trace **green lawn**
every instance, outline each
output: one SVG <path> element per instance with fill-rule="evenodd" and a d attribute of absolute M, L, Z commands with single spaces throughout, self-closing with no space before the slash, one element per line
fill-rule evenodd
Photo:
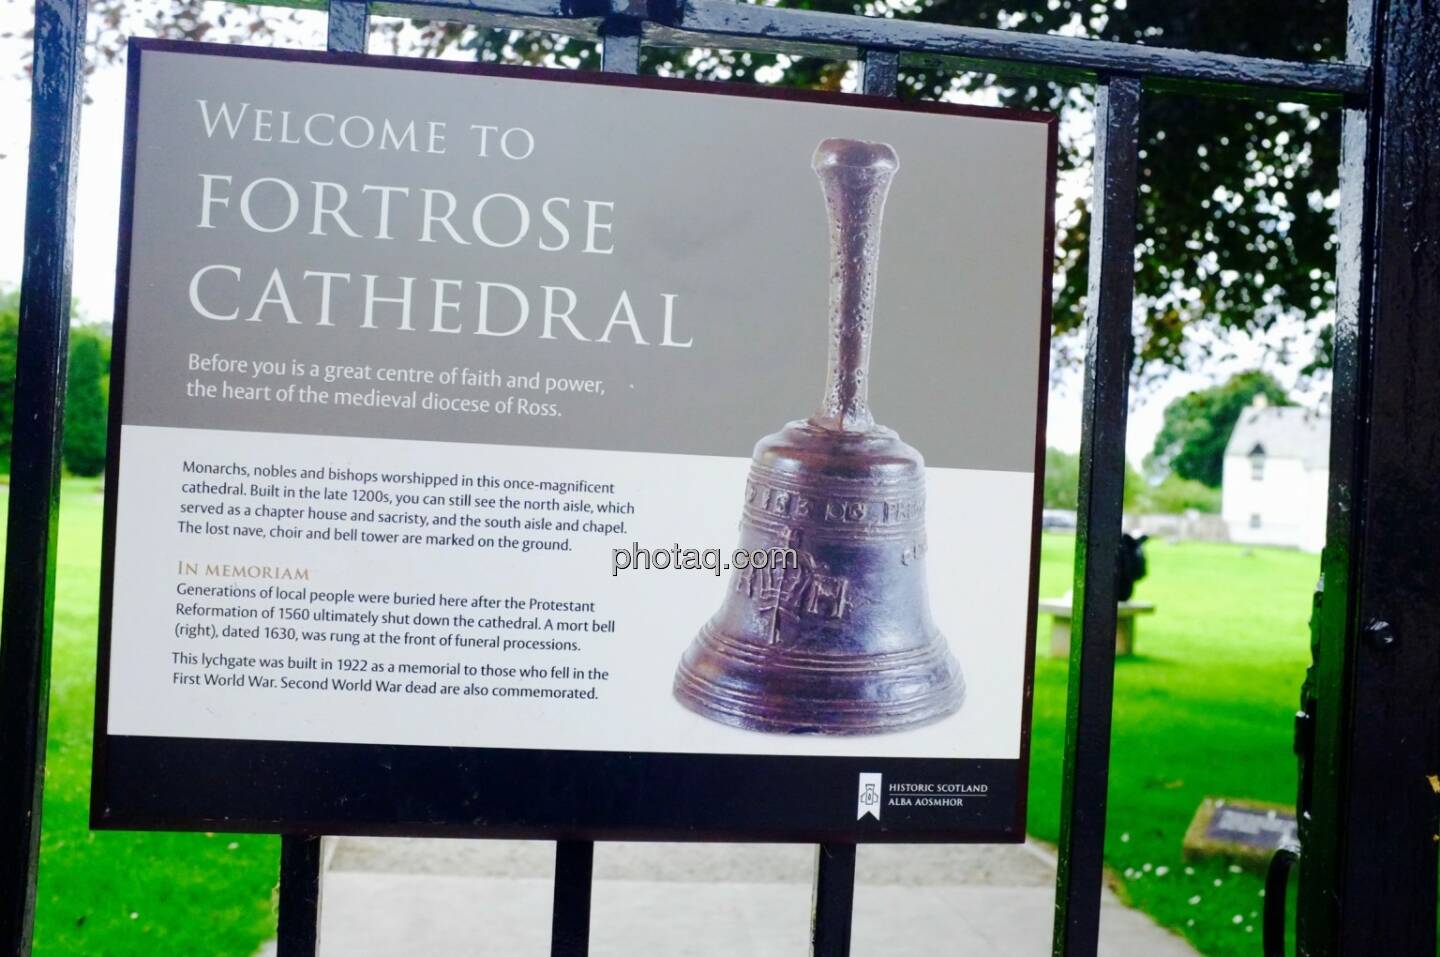
<path fill-rule="evenodd" d="M 1138 657 L 1119 664 L 1107 858 L 1128 900 L 1189 937 L 1207 955 L 1257 954 L 1260 878 L 1217 864 L 1187 866 L 1180 856 L 1181 837 L 1203 794 L 1293 801 L 1294 767 L 1289 729 L 1307 656 L 1306 617 L 1317 564 L 1315 557 L 1284 551 L 1156 542 L 1149 545 L 1150 577 L 1141 584 L 1139 597 L 1158 603 L 1159 613 L 1143 622 Z M 278 845 L 274 838 L 221 835 L 90 833 L 87 823 L 101 507 L 96 483 L 74 480 L 65 483 L 61 525 L 51 721 L 36 951 L 42 957 L 193 955 L 247 957 L 271 934 Z M 1065 662 L 1040 658 L 1037 668 L 1030 830 L 1052 843 L 1058 834 L 1058 790 L 1066 685 Z M 1072 538 L 1047 536 L 1044 545 L 1041 594 L 1058 595 L 1069 586 Z"/>
<path fill-rule="evenodd" d="M 278 839 L 243 835 L 92 833 L 87 826 L 92 733 L 99 559 L 102 510 L 98 483 L 69 479 L 63 488 L 56 600 L 52 690 L 35 952 L 40 957 L 168 957 L 174 955 L 249 957 L 273 932 L 273 895 L 278 865 Z"/>
<path fill-rule="evenodd" d="M 1262 879 L 1254 873 L 1236 873 L 1225 863 L 1186 863 L 1181 856 L 1181 839 L 1202 797 L 1206 794 L 1293 803 L 1297 776 L 1290 741 L 1300 685 L 1307 664 L 1310 597 L 1318 574 L 1318 557 L 1279 549 L 1243 549 L 1237 546 L 1153 541 L 1147 544 L 1149 575 L 1137 588 L 1137 598 L 1157 604 L 1157 614 L 1142 620 L 1135 658 L 1121 660 L 1117 668 L 1106 858 L 1123 898 L 1189 938 L 1202 953 L 1222 957 L 1259 954 Z M 1057 839 L 1067 663 L 1043 657 L 1048 621 L 1044 619 L 1037 667 L 1029 831 L 1047 842 Z M 1069 588 L 1074 537 L 1047 536 L 1043 546 L 1041 595 L 1054 597 Z"/>

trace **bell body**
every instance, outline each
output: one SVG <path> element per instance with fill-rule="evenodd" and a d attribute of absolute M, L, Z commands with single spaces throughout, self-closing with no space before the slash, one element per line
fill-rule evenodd
<path fill-rule="evenodd" d="M 926 586 L 925 476 L 922 455 L 874 419 L 868 403 L 868 366 L 872 337 L 881 222 L 886 193 L 899 161 L 889 144 L 829 138 L 818 145 L 812 161 L 826 201 L 830 225 L 831 271 L 827 377 L 819 412 L 761 440 L 755 448 L 740 527 L 740 549 L 771 554 L 769 567 L 735 569 L 721 606 L 684 653 L 675 675 L 674 692 L 680 703 L 710 719 L 760 732 L 858 734 L 894 731 L 934 721 L 959 709 L 965 695 L 961 671 L 931 617 Z M 793 563 L 772 560 L 793 553 Z"/>
<path fill-rule="evenodd" d="M 833 734 L 881 733 L 924 724 L 954 712 L 963 702 L 962 673 L 931 617 L 927 592 L 924 465 L 920 454 L 882 426 L 859 434 L 828 431 L 808 421 L 794 423 L 758 443 L 747 483 L 739 546 L 747 551 L 791 550 L 794 564 L 734 571 L 720 611 L 705 625 L 682 658 L 675 679 L 675 695 L 686 706 L 714 720 L 758 731 Z"/>

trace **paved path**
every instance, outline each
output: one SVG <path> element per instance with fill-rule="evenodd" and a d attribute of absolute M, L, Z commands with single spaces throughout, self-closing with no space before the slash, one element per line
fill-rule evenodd
<path fill-rule="evenodd" d="M 536 842 L 475 842 L 347 838 L 337 840 L 324 884 L 322 935 L 324 957 L 546 957 L 549 937 L 554 845 Z M 813 847 L 774 845 L 600 844 L 596 851 L 591 954 L 595 957 L 793 957 L 807 953 Z M 1048 954 L 1053 897 L 1054 859 L 1029 846 L 863 846 L 858 857 L 853 952 L 857 957 L 934 957 L 941 952 L 1022 957 Z M 1190 947 L 1106 891 L 1100 952 L 1108 957 L 1195 957 Z"/>

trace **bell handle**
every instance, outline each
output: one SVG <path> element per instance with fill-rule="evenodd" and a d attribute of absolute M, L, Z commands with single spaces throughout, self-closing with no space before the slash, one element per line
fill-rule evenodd
<path fill-rule="evenodd" d="M 895 151 L 889 144 L 834 138 L 821 141 L 816 150 L 811 165 L 819 178 L 827 207 L 830 237 L 829 347 L 827 380 L 821 409 L 810 421 L 818 427 L 840 432 L 865 432 L 875 425 L 868 403 L 868 374 L 883 210 L 893 176 L 899 165 Z"/>

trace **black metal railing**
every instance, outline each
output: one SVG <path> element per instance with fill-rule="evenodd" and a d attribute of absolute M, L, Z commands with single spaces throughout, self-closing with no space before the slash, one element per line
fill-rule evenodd
<path fill-rule="evenodd" d="M 1307 955 L 1436 953 L 1436 796 L 1427 775 L 1440 773 L 1440 420 L 1440 68 L 1440 12 L 1432 0 L 1351 0 L 1347 61 L 1308 64 L 1046 35 L 701 0 L 329 0 L 330 50 L 364 53 L 370 13 L 535 29 L 601 39 L 605 71 L 637 73 L 643 45 L 748 49 L 859 60 L 864 93 L 894 96 L 899 66 L 939 58 L 954 68 L 1097 85 L 1098 103 L 1075 591 L 1081 638 L 1072 644 L 1054 954 L 1079 957 L 1097 954 L 1113 691 L 1116 561 L 1121 525 L 1142 94 L 1174 90 L 1273 100 L 1320 100 L 1344 105 L 1329 522 L 1307 793 L 1302 794 L 1299 945 Z M 0 673 L 0 936 L 7 954 L 28 955 L 40 820 L 54 577 L 76 140 L 85 37 L 85 0 L 37 0 L 31 143 Z M 316 952 L 322 856 L 318 836 L 283 838 L 279 927 L 280 957 Z M 812 952 L 826 957 L 848 954 L 856 846 L 822 844 L 817 855 Z M 581 956 L 588 947 L 593 844 L 561 840 L 557 845 L 552 953 Z M 1392 641 L 1365 641 L 1383 621 Z"/>

